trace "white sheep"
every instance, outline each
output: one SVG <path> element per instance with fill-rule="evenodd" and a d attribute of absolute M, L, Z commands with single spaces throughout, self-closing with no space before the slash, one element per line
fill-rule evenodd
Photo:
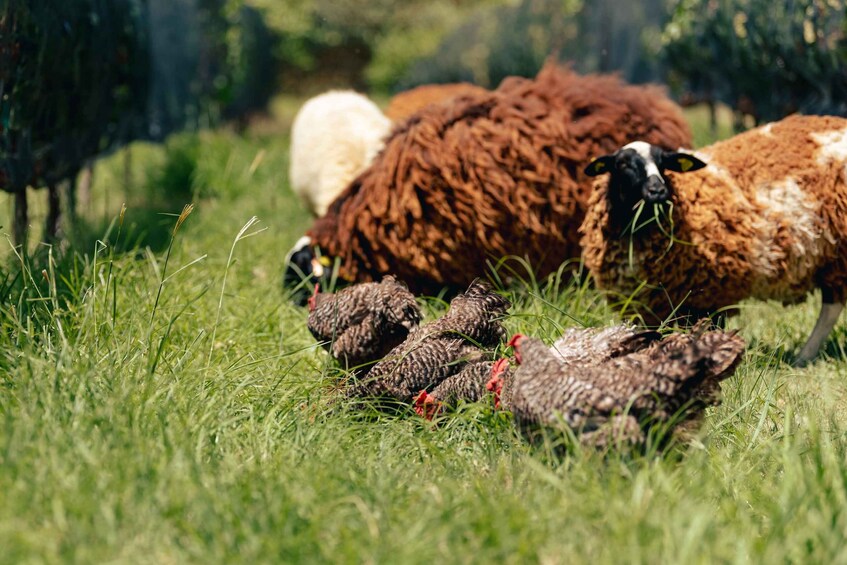
<path fill-rule="evenodd" d="M 292 191 L 303 199 L 311 211 L 318 216 L 322 216 L 336 196 L 362 171 L 366 168 L 383 147 L 384 139 L 390 130 L 392 123 L 373 102 L 365 96 L 352 91 L 330 91 L 309 99 L 298 112 L 292 125 L 289 175 Z"/>
<path fill-rule="evenodd" d="M 836 323 L 847 295 L 847 120 L 835 117 L 793 116 L 706 147 L 695 153 L 667 152 L 643 142 L 635 142 L 590 163 L 585 172 L 592 176 L 610 172 L 610 177 L 597 180 L 581 230 L 584 262 L 600 287 L 634 297 L 647 321 L 660 321 L 677 314 L 698 317 L 732 307 L 744 298 L 775 299 L 786 304 L 800 302 L 814 287 L 822 290 L 823 303 L 818 322 L 794 362 L 800 366 L 813 359 Z M 671 202 L 664 210 L 653 206 Z"/>

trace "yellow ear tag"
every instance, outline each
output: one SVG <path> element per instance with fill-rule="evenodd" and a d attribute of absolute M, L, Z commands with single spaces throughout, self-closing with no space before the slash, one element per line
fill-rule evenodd
<path fill-rule="evenodd" d="M 604 170 L 606 166 L 604 161 L 596 161 L 594 165 L 594 173 L 598 173 Z"/>
<path fill-rule="evenodd" d="M 681 168 L 682 172 L 686 172 L 694 166 L 694 162 L 689 159 L 683 158 L 678 158 L 678 162 Z"/>
<path fill-rule="evenodd" d="M 319 263 L 325 267 L 330 267 L 332 262 L 329 256 L 321 256 L 318 260 Z"/>

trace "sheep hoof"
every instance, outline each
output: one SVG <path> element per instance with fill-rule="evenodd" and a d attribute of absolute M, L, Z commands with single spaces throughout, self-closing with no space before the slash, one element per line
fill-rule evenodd
<path fill-rule="evenodd" d="M 805 368 L 811 363 L 813 359 L 800 356 L 793 361 L 791 365 L 794 368 Z"/>

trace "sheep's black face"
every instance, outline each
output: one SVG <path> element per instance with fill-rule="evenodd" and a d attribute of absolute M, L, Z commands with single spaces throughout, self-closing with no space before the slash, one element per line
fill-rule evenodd
<path fill-rule="evenodd" d="M 314 246 L 311 245 L 311 239 L 305 236 L 295 244 L 285 259 L 285 269 L 283 277 L 283 287 L 291 292 L 291 299 L 300 305 L 305 305 L 315 284 L 320 283 L 325 287 L 330 264 L 329 258 L 325 256 L 319 256 Z"/>
<path fill-rule="evenodd" d="M 668 152 L 658 147 L 642 142 L 633 142 L 612 154 L 598 158 L 586 167 L 585 173 L 591 177 L 606 173 L 610 174 L 608 189 L 608 196 L 615 208 L 622 214 L 629 214 L 641 200 L 649 204 L 660 204 L 668 201 L 672 197 L 670 186 L 663 172 L 667 170 L 682 172 L 693 171 L 705 167 L 705 163 L 692 155 L 678 152 Z"/>

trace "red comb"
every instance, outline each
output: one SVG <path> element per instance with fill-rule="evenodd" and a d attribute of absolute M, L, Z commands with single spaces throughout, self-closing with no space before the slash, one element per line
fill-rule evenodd
<path fill-rule="evenodd" d="M 523 334 L 517 333 L 512 336 L 512 338 L 508 341 L 507 346 L 508 347 L 515 347 L 519 339 L 525 337 Z"/>
<path fill-rule="evenodd" d="M 502 358 L 497 360 L 492 367 L 491 374 L 492 378 L 497 377 L 508 367 L 509 362 L 508 358 Z"/>
<path fill-rule="evenodd" d="M 502 376 L 501 376 L 508 366 L 509 362 L 508 358 L 502 358 L 496 362 L 492 367 L 491 373 L 491 377 L 486 384 L 486 390 L 492 392 L 494 397 L 494 404 L 495 408 L 500 408 L 500 398 L 504 384 Z"/>
<path fill-rule="evenodd" d="M 313 293 L 311 297 L 307 300 L 308 308 L 310 312 L 314 310 L 316 306 L 316 298 L 319 292 L 319 283 L 315 283 Z"/>
<path fill-rule="evenodd" d="M 414 402 L 414 409 L 417 414 L 427 420 L 431 420 L 441 409 L 441 403 L 434 397 L 428 394 L 426 390 L 422 390 L 416 398 Z"/>

